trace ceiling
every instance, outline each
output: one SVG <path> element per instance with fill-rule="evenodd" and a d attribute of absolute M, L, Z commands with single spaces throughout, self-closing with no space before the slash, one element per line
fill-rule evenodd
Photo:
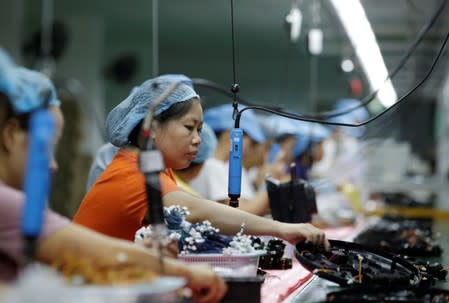
<path fill-rule="evenodd" d="M 293 0 L 239 0 L 234 2 L 236 81 L 241 87 L 240 95 L 252 101 L 265 104 L 275 104 L 299 111 L 328 110 L 337 98 L 352 96 L 348 80 L 359 77 L 363 85 L 362 97 L 371 92 L 347 37 L 333 9 L 328 0 L 297 0 L 303 15 L 302 31 L 299 42 L 290 43 L 285 18 L 291 8 Z M 230 1 L 220 0 L 164 0 L 159 2 L 159 73 L 180 72 L 195 78 L 204 78 L 229 87 L 233 82 Z M 63 20 L 65 16 L 98 16 L 104 23 L 106 31 L 105 40 L 105 62 L 125 49 L 130 51 L 144 47 L 151 50 L 152 26 L 152 0 L 121 1 L 117 0 L 54 0 L 56 17 Z M 441 2 L 437 0 L 361 0 L 378 42 L 388 70 L 396 67 L 419 32 L 428 21 Z M 393 80 L 393 84 L 399 96 L 411 89 L 427 72 L 449 28 L 448 7 L 408 61 Z M 447 50 L 430 79 L 412 96 L 421 100 L 433 100 L 440 90 L 447 73 Z M 323 53 L 318 56 L 310 56 L 307 51 L 306 33 L 317 21 L 324 34 Z M 27 19 L 38 21 L 40 17 L 40 1 L 27 0 Z M 227 102 L 225 97 L 205 89 L 199 89 L 207 104 Z M 146 63 L 135 81 L 141 81 L 152 76 L 151 54 L 140 59 Z M 355 62 L 355 71 L 349 74 L 342 72 L 339 68 L 342 58 L 352 58 Z M 130 85 L 120 89 L 109 83 L 109 91 L 114 91 L 114 101 L 119 93 L 126 95 Z"/>
<path fill-rule="evenodd" d="M 423 1 L 409 0 L 397 1 L 379 0 L 362 0 L 368 18 L 371 22 L 387 67 L 390 70 L 396 67 L 421 30 L 428 22 L 442 2 L 448 2 L 444 0 Z M 449 30 L 449 21 L 447 17 L 449 9 L 447 4 L 439 18 L 401 70 L 393 80 L 394 86 L 400 96 L 416 85 L 419 81 L 423 79 L 430 68 Z M 429 80 L 416 92 L 421 99 L 433 99 L 439 91 L 448 71 L 448 51 L 445 50 Z"/>

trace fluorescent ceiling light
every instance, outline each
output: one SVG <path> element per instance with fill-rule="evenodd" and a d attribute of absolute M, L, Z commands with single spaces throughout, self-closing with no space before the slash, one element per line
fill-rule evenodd
<path fill-rule="evenodd" d="M 377 96 L 379 100 L 385 107 L 389 107 L 396 102 L 397 95 L 390 79 L 385 82 L 388 76 L 388 72 L 372 29 L 364 10 L 359 0 L 330 0 L 345 30 L 368 80 L 368 82 L 372 90 L 379 90 Z"/>
<path fill-rule="evenodd" d="M 302 21 L 302 14 L 296 4 L 294 4 L 288 15 L 286 17 L 286 22 L 291 25 L 290 26 L 290 40 L 292 43 L 296 43 L 300 37 Z"/>

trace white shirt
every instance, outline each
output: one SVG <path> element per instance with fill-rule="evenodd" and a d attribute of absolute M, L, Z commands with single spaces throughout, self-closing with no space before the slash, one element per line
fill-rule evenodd
<path fill-rule="evenodd" d="M 205 161 L 203 166 L 199 175 L 188 184 L 203 197 L 210 200 L 217 201 L 222 201 L 228 199 L 228 162 L 224 162 L 215 158 L 210 158 Z M 250 183 L 246 170 L 243 167 L 242 171 L 241 198 L 247 199 L 251 199 L 255 197 L 255 191 Z"/>
<path fill-rule="evenodd" d="M 323 159 L 318 162 L 313 164 L 310 175 L 315 178 L 329 178 L 336 182 L 345 182 L 349 181 L 354 183 L 356 179 L 360 179 L 362 166 L 361 148 L 360 143 L 357 138 L 343 134 L 342 133 L 338 138 L 328 138 L 323 143 L 323 153 L 324 151 Z"/>
<path fill-rule="evenodd" d="M 96 182 L 96 180 L 103 172 L 107 166 L 111 163 L 117 152 L 119 148 L 115 146 L 110 143 L 106 143 L 99 148 L 96 153 L 95 158 L 91 165 L 89 172 L 88 179 L 86 186 L 86 190 L 88 191 L 92 185 Z"/>

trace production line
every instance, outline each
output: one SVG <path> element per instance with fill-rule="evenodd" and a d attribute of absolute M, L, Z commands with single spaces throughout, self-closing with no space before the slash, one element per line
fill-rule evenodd
<path fill-rule="evenodd" d="M 449 140 L 448 114 L 449 83 L 440 82 L 430 110 L 420 103 L 432 77 L 439 77 L 449 33 L 440 18 L 449 0 L 436 1 L 428 6 L 424 25 L 388 72 L 366 15 L 374 10 L 368 0 L 342 2 L 338 0 L 289 1 L 288 14 L 282 17 L 287 30 L 285 63 L 303 42 L 309 70 L 307 103 L 289 96 L 292 79 L 290 67 L 281 72 L 281 90 L 272 82 L 252 88 L 244 67 L 251 61 L 239 47 L 250 39 L 241 27 L 241 13 L 250 11 L 237 1 L 227 1 L 230 36 L 222 39 L 229 44 L 226 67 L 230 70 L 230 88 L 207 70 L 207 56 L 200 55 L 204 70 L 183 68 L 176 61 L 162 60 L 186 41 L 195 43 L 195 52 L 185 52 L 194 60 L 204 39 L 193 38 L 193 31 L 172 45 L 159 37 L 171 15 L 188 29 L 188 14 L 176 14 L 179 5 L 155 0 L 134 5 L 151 9 L 152 74 L 130 54 L 103 68 L 105 82 L 94 82 L 100 68 L 86 74 L 80 64 L 65 64 L 58 61 L 65 48 L 67 33 L 52 17 L 72 8 L 69 0 L 57 4 L 50 0 L 42 0 L 42 30 L 18 50 L 6 39 L 0 41 L 0 303 L 75 302 L 250 303 L 343 302 L 449 302 L 448 268 L 449 222 L 447 179 Z M 329 51 L 323 14 L 331 12 L 349 41 L 358 69 L 347 65 L 353 61 L 344 59 L 341 66 L 342 76 L 351 78 L 349 92 L 335 92 L 320 86 L 318 73 Z M 395 91 L 396 78 L 435 26 L 446 33 L 434 47 L 434 56 L 425 72 L 415 74 L 416 84 Z M 106 103 L 85 102 L 81 83 L 94 84 L 102 100 L 100 84 L 111 85 L 127 89 L 123 96 L 109 88 Z M 24 21 L 36 12 L 27 0 L 21 0 L 10 8 Z M 81 81 L 61 81 L 60 75 L 79 68 Z M 144 67 L 144 77 L 130 81 L 135 66 Z M 91 63 L 93 67 L 108 51 L 105 43 Z M 92 51 L 75 43 L 70 53 Z M 354 28 L 363 32 L 364 40 L 356 40 Z M 0 33 L 0 38 L 16 36 L 18 32 Z M 82 40 L 96 42 L 85 31 Z M 420 5 L 409 0 L 407 8 Z M 364 51 L 371 50 L 368 63 Z M 377 80 L 369 73 L 377 69 Z M 110 11 L 126 11 L 114 6 Z M 397 2 L 392 8 L 403 9 Z M 59 44 L 61 53 L 53 51 Z M 363 81 L 352 75 L 363 75 Z M 275 74 L 268 69 L 262 74 Z"/>

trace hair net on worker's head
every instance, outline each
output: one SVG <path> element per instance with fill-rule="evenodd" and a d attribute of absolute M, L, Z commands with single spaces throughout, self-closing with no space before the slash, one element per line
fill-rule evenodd
<path fill-rule="evenodd" d="M 272 143 L 274 144 L 271 144 L 270 150 L 268 154 L 268 161 L 270 164 L 274 162 L 276 159 L 276 158 L 281 150 L 281 145 L 277 143 Z"/>
<path fill-rule="evenodd" d="M 261 116 L 263 115 L 257 115 L 257 119 L 266 138 L 276 139 L 285 135 L 294 135 L 298 132 L 295 127 L 294 120 L 284 117 L 276 115 L 271 115 L 267 116 L 267 115 Z"/>
<path fill-rule="evenodd" d="M 129 95 L 131 95 L 136 92 L 139 88 L 141 86 L 135 86 L 130 90 Z"/>
<path fill-rule="evenodd" d="M 178 83 L 177 87 L 154 109 L 155 117 L 165 111 L 173 105 L 178 103 L 187 101 L 193 98 L 199 99 L 198 94 L 193 89 L 191 80 L 187 77 L 183 75 L 163 75 L 156 78 L 148 80 L 143 83 L 137 88 L 132 90 L 131 94 L 111 111 L 108 115 L 106 123 L 107 135 L 110 142 L 116 146 L 120 147 L 128 143 L 128 139 L 129 135 L 136 125 L 146 116 L 151 104 L 173 83 Z"/>
<path fill-rule="evenodd" d="M 214 132 L 207 123 L 203 123 L 202 129 L 200 137 L 201 137 L 201 142 L 198 153 L 197 154 L 195 158 L 192 162 L 198 164 L 202 163 L 213 155 L 217 145 L 217 139 Z"/>
<path fill-rule="evenodd" d="M 282 137 L 288 136 L 292 136 L 294 137 L 297 132 L 297 130 L 294 125 L 294 120 L 284 117 L 276 115 L 258 115 L 258 120 L 264 133 L 265 137 L 275 140 L 275 141 L 271 146 L 269 153 L 268 158 L 269 163 L 273 163 L 281 150 L 281 146 L 276 140 Z"/>
<path fill-rule="evenodd" d="M 266 140 L 267 139 L 274 139 L 273 135 L 273 131 L 270 126 L 268 122 L 268 118 L 269 116 L 257 113 L 256 116 L 257 121 L 263 134 Z"/>
<path fill-rule="evenodd" d="M 310 144 L 317 143 L 322 141 L 329 137 L 331 133 L 329 129 L 321 124 L 309 122 L 301 121 L 295 121 L 297 132 L 296 139 L 296 143 L 293 149 L 293 153 L 294 157 L 297 157 L 304 153 Z"/>
<path fill-rule="evenodd" d="M 57 96 L 55 88 L 51 80 L 43 73 L 22 67 L 16 67 L 14 70 L 15 81 L 12 94 L 12 105 L 16 113 L 28 113 L 38 109 L 50 106 L 59 106 L 60 102 Z"/>
<path fill-rule="evenodd" d="M 330 118 L 329 121 L 334 122 L 350 124 L 357 124 L 366 120 L 369 118 L 369 114 L 365 107 L 362 106 L 346 114 L 341 115 Z M 361 105 L 360 101 L 356 99 L 341 99 L 337 101 L 334 107 L 334 111 L 339 112 L 351 109 Z M 358 127 L 338 126 L 338 128 L 346 133 L 355 137 L 361 137 L 365 131 L 365 127 L 363 126 Z"/>
<path fill-rule="evenodd" d="M 220 132 L 225 131 L 229 129 L 234 128 L 233 111 L 233 107 L 231 103 L 211 108 L 205 111 L 204 116 L 204 121 L 216 132 Z M 240 128 L 253 140 L 259 143 L 265 142 L 265 137 L 259 124 L 256 117 L 255 113 L 250 109 L 245 111 L 241 114 L 240 121 Z M 239 106 L 239 111 L 245 107 Z"/>
<path fill-rule="evenodd" d="M 10 58 L 5 51 L 3 51 L 0 47 L 0 91 L 10 98 L 12 94 L 15 81 L 14 78 L 14 71 L 13 73 L 14 64 Z"/>
<path fill-rule="evenodd" d="M 296 137 L 296 141 L 295 145 L 293 149 L 293 155 L 295 158 L 301 155 L 305 152 L 309 145 L 310 141 L 308 136 L 297 135 Z"/>

